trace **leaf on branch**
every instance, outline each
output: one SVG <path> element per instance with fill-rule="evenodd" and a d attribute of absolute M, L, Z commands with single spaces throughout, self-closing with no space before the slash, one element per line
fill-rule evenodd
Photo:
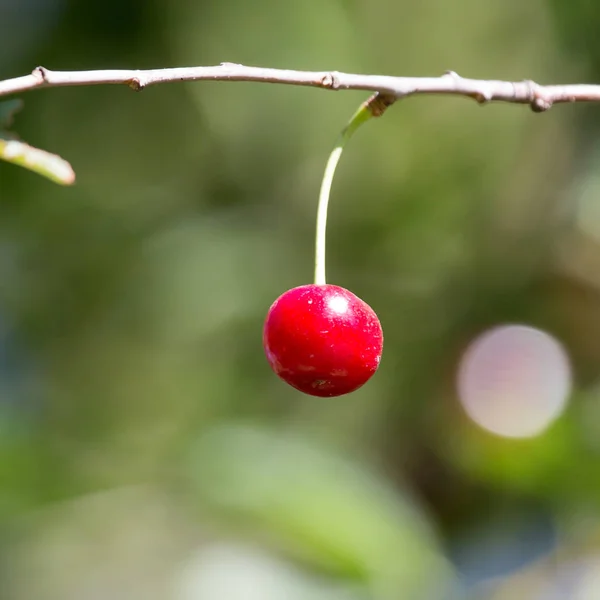
<path fill-rule="evenodd" d="M 23 102 L 19 99 L 11 99 L 0 103 L 0 130 L 4 129 L 8 129 L 12 124 L 15 114 L 23 108 Z"/>
<path fill-rule="evenodd" d="M 39 174 L 61 185 L 72 185 L 75 181 L 75 174 L 69 162 L 63 159 L 59 156 L 31 146 L 18 140 L 10 139 L 5 139 L 0 136 L 0 158 L 8 162 L 21 166 Z"/>
<path fill-rule="evenodd" d="M 0 103 L 0 159 L 26 168 L 62 185 L 72 185 L 75 180 L 75 174 L 70 164 L 59 156 L 31 146 L 17 139 L 11 134 L 6 131 L 11 127 L 15 115 L 23 106 L 21 99 L 12 99 Z"/>

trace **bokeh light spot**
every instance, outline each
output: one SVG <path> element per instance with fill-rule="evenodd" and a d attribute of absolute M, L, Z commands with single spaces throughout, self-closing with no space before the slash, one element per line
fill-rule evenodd
<path fill-rule="evenodd" d="M 571 388 L 571 371 L 569 359 L 562 345 L 553 337 L 541 330 L 521 325 L 504 325 L 486 331 L 473 341 L 462 356 L 458 372 L 458 392 L 460 401 L 468 416 L 481 427 L 495 434 L 505 437 L 521 438 L 532 437 L 541 433 L 557 419 L 565 409 Z"/>

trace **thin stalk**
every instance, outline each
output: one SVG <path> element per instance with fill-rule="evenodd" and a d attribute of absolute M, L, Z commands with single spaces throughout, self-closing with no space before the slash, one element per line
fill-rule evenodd
<path fill-rule="evenodd" d="M 356 112 L 339 136 L 327 162 L 319 194 L 316 227 L 315 260 L 315 272 L 314 281 L 316 285 L 326 285 L 326 235 L 327 217 L 329 200 L 334 174 L 343 150 L 347 142 L 360 125 L 365 122 L 374 115 L 368 104 L 364 103 Z"/>

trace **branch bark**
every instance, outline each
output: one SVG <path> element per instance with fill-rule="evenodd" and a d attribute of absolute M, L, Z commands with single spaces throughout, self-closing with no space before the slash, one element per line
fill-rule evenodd
<path fill-rule="evenodd" d="M 494 101 L 529 105 L 536 112 L 542 112 L 559 103 L 584 102 L 600 102 L 600 85 L 577 84 L 544 86 L 531 81 L 511 82 L 505 81 L 468 79 L 450 71 L 439 77 L 401 77 L 374 75 L 351 74 L 334 71 L 314 72 L 254 67 L 231 63 L 222 63 L 217 66 L 137 70 L 54 71 L 38 66 L 31 74 L 11 79 L 0 81 L 0 97 L 40 88 L 113 84 L 126 85 L 137 91 L 149 86 L 161 83 L 210 80 L 215 81 L 239 81 L 271 83 L 314 87 L 332 90 L 359 90 L 375 92 L 398 99 L 417 94 L 457 95 L 471 98 L 482 104 Z"/>

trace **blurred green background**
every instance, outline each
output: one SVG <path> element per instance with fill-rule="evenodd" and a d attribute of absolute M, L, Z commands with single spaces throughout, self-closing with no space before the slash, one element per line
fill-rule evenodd
<path fill-rule="evenodd" d="M 68 158 L 78 175 L 75 187 L 63 188 L 10 164 L 0 163 L 0 594 L 7 599 L 341 600 L 600 599 L 600 173 L 600 113 L 597 106 L 564 105 L 538 116 L 523 106 L 476 104 L 461 98 L 419 97 L 404 100 L 356 133 L 342 160 L 333 189 L 328 232 L 328 281 L 351 289 L 378 311 L 386 338 L 381 369 L 363 389 L 337 400 L 306 397 L 283 384 L 268 368 L 261 342 L 263 320 L 271 303 L 288 288 L 311 282 L 317 193 L 325 161 L 337 134 L 366 95 L 262 84 L 205 82 L 151 87 L 138 94 L 117 86 L 44 90 L 26 93 L 13 129 L 24 141 Z M 0 0 L 0 80 L 25 74 L 38 64 L 55 69 L 144 68 L 219 64 L 222 60 L 269 67 L 435 77 L 450 68 L 467 77 L 560 83 L 600 81 L 600 4 L 562 0 L 521 2 L 351 0 L 294 2 L 217 0 Z M 573 384 L 566 411 L 535 437 L 519 439 L 494 435 L 467 417 L 457 393 L 456 374 L 465 348 L 481 331 L 504 323 L 522 323 L 546 331 L 561 343 L 572 365 Z"/>

